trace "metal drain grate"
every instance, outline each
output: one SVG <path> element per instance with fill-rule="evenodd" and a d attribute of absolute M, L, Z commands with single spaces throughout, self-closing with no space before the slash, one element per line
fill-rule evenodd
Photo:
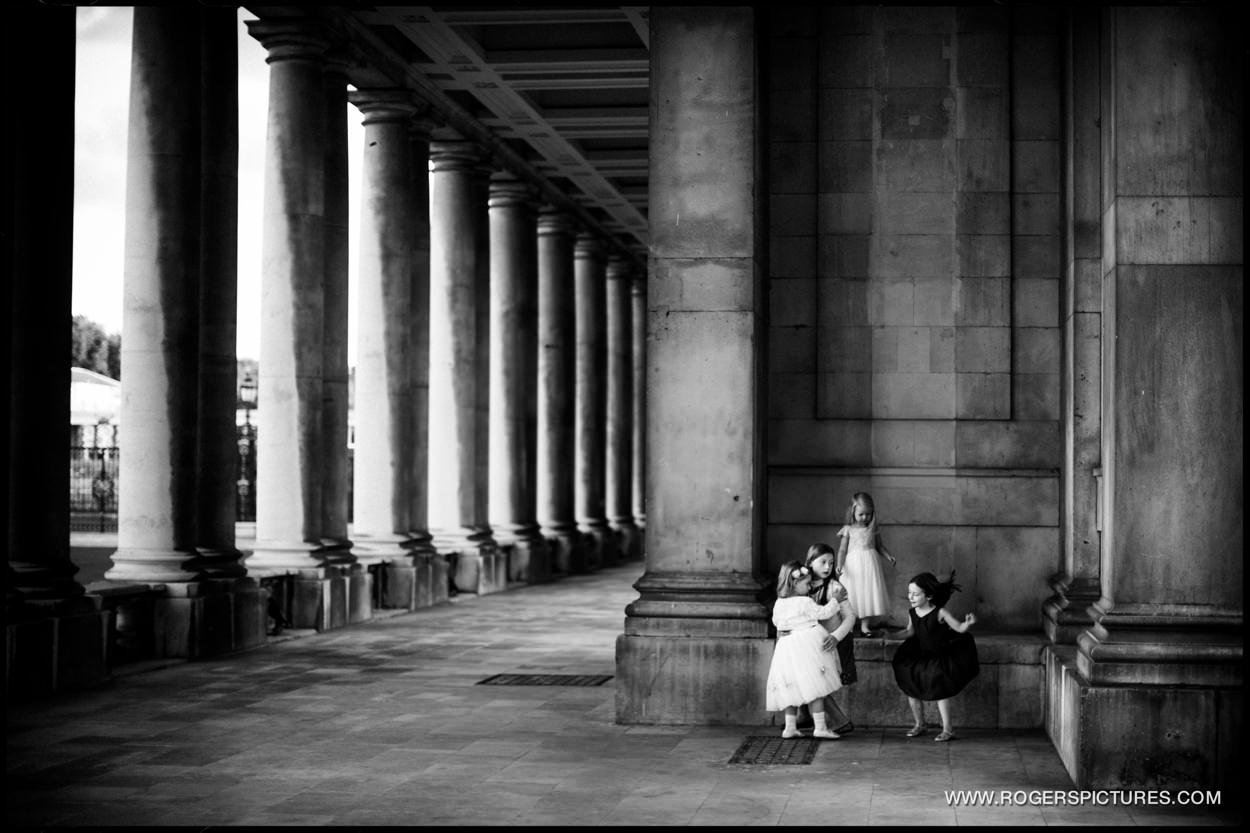
<path fill-rule="evenodd" d="M 810 764 L 818 748 L 820 740 L 808 737 L 786 739 L 776 736 L 749 736 L 735 752 L 727 763 L 734 764 L 771 765 L 803 765 Z"/>
<path fill-rule="evenodd" d="M 599 686 L 612 679 L 612 675 L 575 675 L 553 674 L 497 674 L 477 682 L 478 685 L 546 686 Z"/>

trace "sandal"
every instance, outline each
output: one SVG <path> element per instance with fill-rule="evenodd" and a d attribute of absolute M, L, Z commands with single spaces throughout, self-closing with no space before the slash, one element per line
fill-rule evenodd
<path fill-rule="evenodd" d="M 956 734 L 944 730 L 934 738 L 934 742 L 948 742 L 956 739 Z"/>
<path fill-rule="evenodd" d="M 905 733 L 905 737 L 912 738 L 917 737 L 925 734 L 927 730 L 927 727 L 921 725 L 917 725 Z"/>

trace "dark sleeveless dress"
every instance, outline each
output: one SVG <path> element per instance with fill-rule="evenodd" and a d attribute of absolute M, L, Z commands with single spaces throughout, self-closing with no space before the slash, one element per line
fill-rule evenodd
<path fill-rule="evenodd" d="M 925 701 L 948 699 L 961 691 L 980 672 L 975 642 L 971 634 L 954 631 L 937 617 L 937 607 L 921 618 L 912 608 L 909 613 L 913 634 L 898 647 L 892 663 L 895 678 L 899 687 L 906 695 Z"/>

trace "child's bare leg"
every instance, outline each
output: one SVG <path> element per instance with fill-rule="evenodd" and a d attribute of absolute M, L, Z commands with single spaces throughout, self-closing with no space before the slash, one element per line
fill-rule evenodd
<path fill-rule="evenodd" d="M 908 703 L 914 719 L 914 727 L 905 734 L 909 737 L 914 737 L 924 733 L 926 727 L 924 718 L 922 701 L 914 697 L 908 696 Z"/>
<path fill-rule="evenodd" d="M 950 714 L 950 699 L 937 700 L 937 705 L 941 719 L 942 727 L 942 734 L 947 735 L 954 735 Z"/>
<path fill-rule="evenodd" d="M 813 715 L 814 727 L 812 734 L 812 738 L 837 739 L 841 736 L 829 728 L 826 719 L 826 698 L 822 697 L 808 704 L 809 709 Z"/>

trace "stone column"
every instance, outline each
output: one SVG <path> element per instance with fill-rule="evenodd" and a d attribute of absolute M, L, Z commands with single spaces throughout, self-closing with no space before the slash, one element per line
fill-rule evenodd
<path fill-rule="evenodd" d="M 1064 440 L 1062 535 L 1063 569 L 1050 580 L 1054 595 L 1043 605 L 1043 625 L 1051 641 L 1071 644 L 1090 623 L 1089 606 L 1099 598 L 1100 527 L 1098 514 L 1101 426 L 1100 399 L 1101 311 L 1102 304 L 1099 172 L 1100 162 L 1099 8 L 1095 7 L 1072 7 L 1065 50 L 1064 96 L 1066 100 L 1064 132 L 1064 229 L 1062 314 L 1064 343 L 1061 394 Z"/>
<path fill-rule="evenodd" d="M 320 535 L 328 560 L 348 565 L 355 561 L 348 532 L 350 468 L 348 455 L 349 377 L 348 346 L 349 307 L 348 290 L 349 256 L 349 201 L 347 95 L 347 58 L 339 49 L 329 51 L 323 71 L 326 135 L 324 171 L 324 235 L 322 425 L 323 452 L 320 466 L 322 498 Z M 352 607 L 354 621 L 363 618 L 365 599 L 357 598 Z M 354 584 L 356 595 L 368 589 L 362 573 Z"/>
<path fill-rule="evenodd" d="M 633 438 L 632 313 L 631 299 L 632 271 L 630 263 L 619 254 L 609 257 L 606 278 L 606 321 L 607 367 L 605 458 L 605 509 L 608 522 L 616 538 L 616 555 L 618 560 L 633 556 L 639 552 L 639 531 L 632 514 L 632 461 L 631 450 Z"/>
<path fill-rule="evenodd" d="M 605 253 L 599 240 L 589 233 L 578 234 L 575 250 L 575 427 L 575 505 L 578 524 L 586 545 L 583 562 L 573 565 L 574 571 L 593 571 L 616 561 L 615 539 L 606 517 L 605 502 L 606 379 L 607 363 L 605 288 Z"/>
<path fill-rule="evenodd" d="M 630 554 L 632 558 L 643 556 L 645 537 L 642 533 L 645 529 L 646 395 L 646 337 L 647 329 L 646 274 L 635 275 L 631 282 L 632 372 L 633 383 L 632 394 L 632 427 L 633 437 L 631 447 L 632 462 L 631 471 L 632 510 L 635 521 L 640 530 L 637 540 L 638 550 Z"/>
<path fill-rule="evenodd" d="M 520 582 L 542 581 L 549 577 L 549 550 L 535 520 L 537 373 L 537 266 L 536 207 L 531 187 L 505 172 L 491 178 L 489 199 L 490 303 L 489 515 L 491 527 L 498 543 L 508 551 L 508 580 Z"/>
<path fill-rule="evenodd" d="M 452 562 L 454 586 L 461 592 L 490 592 L 490 581 L 499 552 L 488 525 L 486 506 L 477 480 L 481 456 L 489 452 L 480 442 L 478 421 L 487 392 L 479 383 L 479 363 L 489 359 L 479 355 L 479 259 L 486 253 L 485 225 L 477 215 L 486 212 L 479 185 L 481 152 L 471 144 L 460 140 L 431 142 L 430 384 L 428 506 L 432 545 Z"/>
<path fill-rule="evenodd" d="M 42 61 L 37 83 L 17 83 L 10 90 L 10 104 L 30 122 L 9 132 L 6 186 L 11 184 L 6 247 L 10 258 L 4 292 L 9 330 L 6 443 L 7 459 L 5 625 L 5 702 L 42 698 L 53 691 L 98 685 L 108 674 L 105 645 L 109 613 L 97 611 L 76 580 L 69 548 L 69 456 L 67 438 L 70 404 L 65 355 L 66 329 L 71 317 L 74 177 L 75 7 L 23 4 L 6 10 L 6 25 L 0 48 L 7 77 L 18 78 L 29 71 L 26 44 L 37 43 Z"/>
<path fill-rule="evenodd" d="M 1081 788 L 1127 784 L 1172 789 L 1240 785 L 1244 587 L 1242 378 L 1243 304 L 1242 180 L 1244 141 L 1240 86 L 1227 81 L 1241 74 L 1239 35 L 1230 10 L 1216 7 L 1115 7 L 1102 10 L 1102 426 L 1103 508 L 1100 598 L 1090 610 L 1096 624 L 1078 636 L 1075 671 L 1062 652 L 1049 652 L 1048 678 L 1065 718 L 1048 726 L 1075 781 Z"/>
<path fill-rule="evenodd" d="M 413 416 L 412 379 L 408 364 L 412 301 L 412 167 L 409 122 L 416 109 L 407 90 L 363 90 L 351 93 L 349 99 L 364 115 L 364 152 L 359 246 L 356 390 L 356 430 L 354 476 L 354 533 L 357 557 L 367 564 L 407 560 L 406 542 L 410 527 Z"/>
<path fill-rule="evenodd" d="M 151 582 L 190 582 L 199 576 L 196 565 L 197 522 L 196 473 L 199 346 L 200 226 L 200 99 L 198 95 L 200 73 L 199 36 L 194 17 L 168 8 L 136 7 L 134 16 L 128 142 L 121 379 L 118 546 L 106 579 Z"/>
<path fill-rule="evenodd" d="M 574 226 L 567 214 L 548 206 L 541 210 L 538 226 L 538 312 L 537 515 L 543 534 L 551 547 L 553 571 L 571 573 L 582 561 L 582 543 L 574 512 L 574 468 L 572 462 L 575 454 L 574 415 L 575 362 L 574 271 L 573 266 Z"/>
<path fill-rule="evenodd" d="M 762 361 L 756 352 L 766 330 L 761 299 L 760 198 L 764 192 L 756 165 L 759 94 L 755 72 L 755 19 L 751 8 L 651 7 L 651 243 L 648 281 L 647 474 L 648 533 L 645 574 L 635 585 L 641 596 L 626 608 L 625 632 L 617 640 L 616 720 L 620 723 L 761 724 L 767 722 L 763 686 L 772 652 L 766 609 L 758 602 L 763 543 Z"/>
<path fill-rule="evenodd" d="M 289 616 L 296 627 L 336 628 L 347 623 L 347 578 L 331 566 L 341 553 L 324 545 L 325 385 L 326 174 L 327 130 L 324 62 L 327 40 L 314 23 L 298 19 L 249 22 L 249 31 L 267 49 L 270 76 L 262 253 L 263 267 L 261 302 L 263 322 L 257 416 L 257 539 L 246 565 L 252 575 L 296 573 Z"/>
<path fill-rule="evenodd" d="M 199 367 L 197 488 L 199 568 L 205 575 L 217 578 L 244 576 L 245 571 L 235 542 L 238 441 L 236 414 L 238 399 L 237 376 L 238 99 L 237 19 L 230 9 L 206 7 L 198 10 L 204 21 L 201 73 L 203 77 L 200 138 L 202 159 L 200 205 Z"/>

